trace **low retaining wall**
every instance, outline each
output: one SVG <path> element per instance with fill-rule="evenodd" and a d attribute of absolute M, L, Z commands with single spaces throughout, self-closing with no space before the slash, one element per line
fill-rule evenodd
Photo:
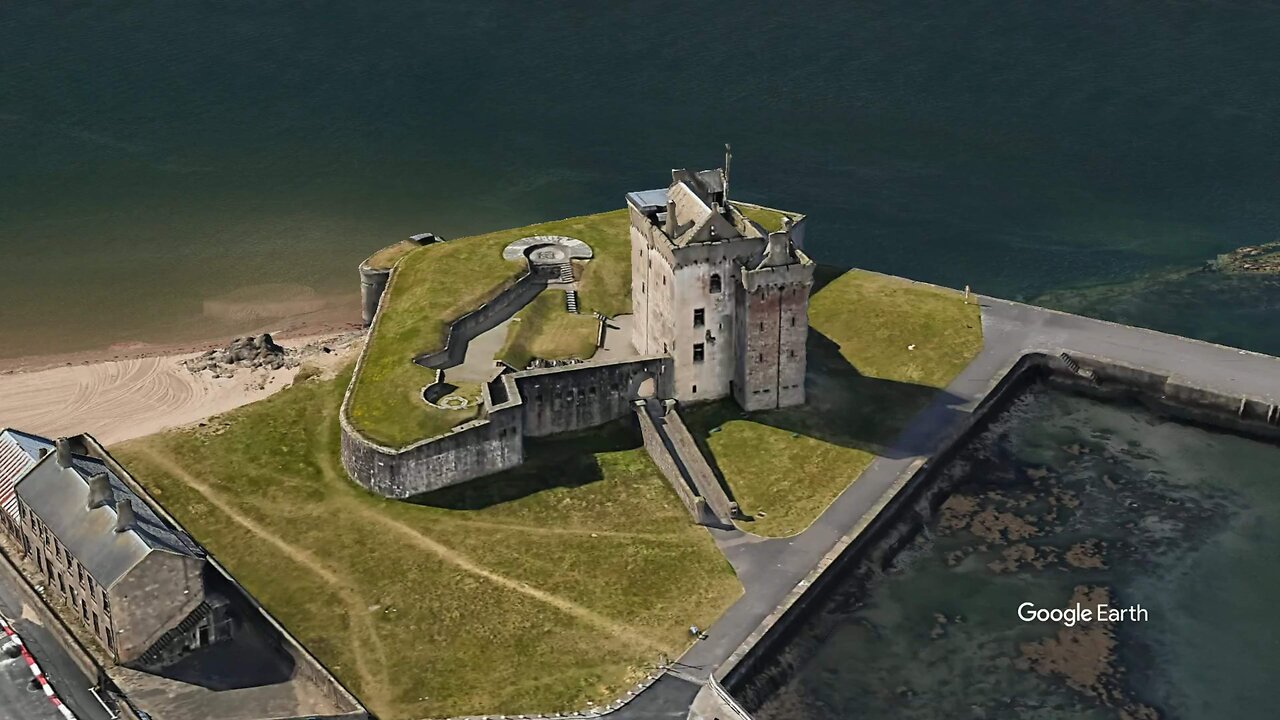
<path fill-rule="evenodd" d="M 527 271 L 509 286 L 500 291 L 495 297 L 475 310 L 463 316 L 450 325 L 444 349 L 416 356 L 413 360 L 416 364 L 433 369 L 453 367 L 463 362 L 469 342 L 478 335 L 501 324 L 534 299 L 546 286 L 546 278 Z"/>

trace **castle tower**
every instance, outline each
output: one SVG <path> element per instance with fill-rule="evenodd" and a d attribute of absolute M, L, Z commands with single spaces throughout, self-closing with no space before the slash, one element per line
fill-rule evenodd
<path fill-rule="evenodd" d="M 812 285 L 814 265 L 798 247 L 803 228 L 785 219 L 782 228 L 770 234 L 726 198 L 724 173 L 720 170 L 696 171 L 674 170 L 669 187 L 626 195 L 631 218 L 633 343 L 642 354 L 668 354 L 674 359 L 676 398 L 684 402 L 719 399 L 731 395 L 746 409 L 755 410 L 803 404 L 808 295 Z"/>

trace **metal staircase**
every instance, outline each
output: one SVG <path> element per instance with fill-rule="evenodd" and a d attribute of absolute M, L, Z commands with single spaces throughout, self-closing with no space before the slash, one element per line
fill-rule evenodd
<path fill-rule="evenodd" d="M 577 292 L 572 290 L 566 291 L 565 301 L 567 312 L 574 314 L 579 314 Z"/>
<path fill-rule="evenodd" d="M 146 666 L 154 666 L 169 647 L 174 641 L 187 635 L 194 627 L 211 613 L 212 608 L 207 601 L 197 606 L 182 622 L 168 631 L 155 642 L 148 649 L 138 660 L 139 664 Z"/>

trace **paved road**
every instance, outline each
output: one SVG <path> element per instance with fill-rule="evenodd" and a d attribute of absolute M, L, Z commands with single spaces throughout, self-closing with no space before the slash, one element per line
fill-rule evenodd
<path fill-rule="evenodd" d="M 0 610 L 23 640 L 57 693 L 80 720 L 110 720 L 110 716 L 88 690 L 95 683 L 80 670 L 46 628 L 32 620 L 36 615 L 31 608 L 25 606 L 27 597 L 18 584 L 20 580 L 14 576 L 8 563 L 0 559 Z M 9 661 L 6 657 L 0 664 L 4 677 L 0 679 L 0 720 L 62 720 L 61 714 L 54 710 L 42 691 L 25 692 L 25 683 L 32 678 L 24 660 Z M 15 662 L 26 676 L 23 685 L 16 685 L 10 680 L 11 667 Z M 28 695 L 38 698 L 39 704 L 31 707 Z"/>
<path fill-rule="evenodd" d="M 3 654 L 0 658 L 0 720 L 62 720 L 62 716 L 52 705 L 41 689 L 32 686 L 33 677 L 25 660 L 21 657 L 11 658 Z"/>
<path fill-rule="evenodd" d="M 1090 355 L 1175 375 L 1200 386 L 1280 403 L 1280 359 L 1142 329 L 1108 323 L 998 299 L 981 297 L 985 348 L 909 425 L 898 439 L 807 530 L 791 538 L 763 539 L 738 531 L 711 531 L 744 585 L 745 593 L 709 630 L 706 637 L 683 656 L 675 669 L 688 680 L 668 676 L 611 716 L 620 720 L 653 720 L 675 717 L 671 708 L 683 702 L 686 709 L 701 682 L 722 665 L 787 595 L 887 492 L 894 482 L 935 451 L 960 428 L 978 403 L 1023 354 L 1036 350 L 1055 355 L 1063 351 Z"/>

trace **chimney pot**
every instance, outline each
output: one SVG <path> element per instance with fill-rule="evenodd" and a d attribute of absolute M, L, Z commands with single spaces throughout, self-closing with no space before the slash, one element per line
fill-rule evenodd
<path fill-rule="evenodd" d="M 56 463 L 63 468 L 70 468 L 72 465 L 72 454 L 70 440 L 65 437 L 60 437 L 55 442 L 57 458 Z"/>
<path fill-rule="evenodd" d="M 98 473 L 89 478 L 88 489 L 87 509 L 92 510 L 96 508 L 105 506 L 110 504 L 112 497 L 108 475 L 105 473 Z"/>
<path fill-rule="evenodd" d="M 132 504 L 130 500 L 126 498 L 119 501 L 116 505 L 117 518 L 114 530 L 115 533 L 122 533 L 131 528 L 135 525 L 136 519 Z"/>

